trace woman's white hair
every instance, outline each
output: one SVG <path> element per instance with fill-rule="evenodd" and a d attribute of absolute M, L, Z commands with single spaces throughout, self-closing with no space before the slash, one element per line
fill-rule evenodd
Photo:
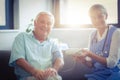
<path fill-rule="evenodd" d="M 100 10 L 104 13 L 103 14 L 107 15 L 108 14 L 106 9 L 103 5 L 99 4 L 94 4 L 94 5 L 90 7 L 89 12 L 89 13 L 93 11 L 94 10 Z"/>

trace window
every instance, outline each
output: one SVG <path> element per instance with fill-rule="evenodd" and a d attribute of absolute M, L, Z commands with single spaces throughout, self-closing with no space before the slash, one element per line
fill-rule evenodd
<path fill-rule="evenodd" d="M 2 18 L 1 20 L 3 21 L 2 24 L 0 25 L 0 29 L 13 29 L 13 2 L 14 0 L 3 0 L 1 1 L 3 3 L 3 8 L 2 9 L 5 9 L 3 10 L 5 12 L 3 13 L 4 17 L 3 16 L 1 17 Z M 4 18 L 4 19 L 3 19 Z"/>
<path fill-rule="evenodd" d="M 1 0 L 0 3 L 0 12 L 1 10 L 0 19 L 0 25 L 5 25 L 6 24 L 5 21 L 5 0 Z"/>
<path fill-rule="evenodd" d="M 56 22 L 56 26 L 60 27 L 63 26 L 79 26 L 80 28 L 80 25 L 85 26 L 90 25 L 91 23 L 88 13 L 88 11 L 91 5 L 98 3 L 104 5 L 108 12 L 108 18 L 107 20 L 108 24 L 118 24 L 119 20 L 118 22 L 118 0 L 54 0 L 55 2 L 55 17 L 57 17 L 56 20 L 57 20 Z"/>

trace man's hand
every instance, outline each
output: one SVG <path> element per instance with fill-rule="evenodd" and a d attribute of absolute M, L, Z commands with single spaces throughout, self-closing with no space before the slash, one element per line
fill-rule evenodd
<path fill-rule="evenodd" d="M 47 69 L 46 69 L 44 73 L 45 75 L 45 77 L 53 76 L 57 75 L 57 71 L 53 68 L 49 68 Z"/>
<path fill-rule="evenodd" d="M 38 80 L 45 80 L 49 77 L 56 76 L 57 75 L 57 71 L 53 68 L 49 68 L 45 70 L 36 70 L 33 72 L 33 76 Z"/>
<path fill-rule="evenodd" d="M 31 74 L 38 80 L 44 80 L 45 78 L 45 72 L 42 70 L 36 70 Z"/>

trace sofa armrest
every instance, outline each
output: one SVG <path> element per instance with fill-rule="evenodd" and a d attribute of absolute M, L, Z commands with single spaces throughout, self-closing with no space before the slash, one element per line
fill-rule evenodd
<path fill-rule="evenodd" d="M 0 80 L 17 80 L 15 75 L 14 72 L 14 68 L 13 67 L 9 67 L 9 65 L 8 65 L 11 52 L 12 51 L 0 51 Z"/>

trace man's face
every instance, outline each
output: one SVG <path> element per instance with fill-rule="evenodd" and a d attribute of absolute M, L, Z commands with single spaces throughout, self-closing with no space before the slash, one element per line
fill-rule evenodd
<path fill-rule="evenodd" d="M 44 14 L 40 15 L 37 19 L 38 20 L 35 20 L 34 24 L 35 28 L 34 32 L 35 30 L 35 34 L 36 33 L 39 35 L 45 36 L 49 36 L 48 35 L 50 32 L 53 25 L 53 20 L 51 16 Z"/>

